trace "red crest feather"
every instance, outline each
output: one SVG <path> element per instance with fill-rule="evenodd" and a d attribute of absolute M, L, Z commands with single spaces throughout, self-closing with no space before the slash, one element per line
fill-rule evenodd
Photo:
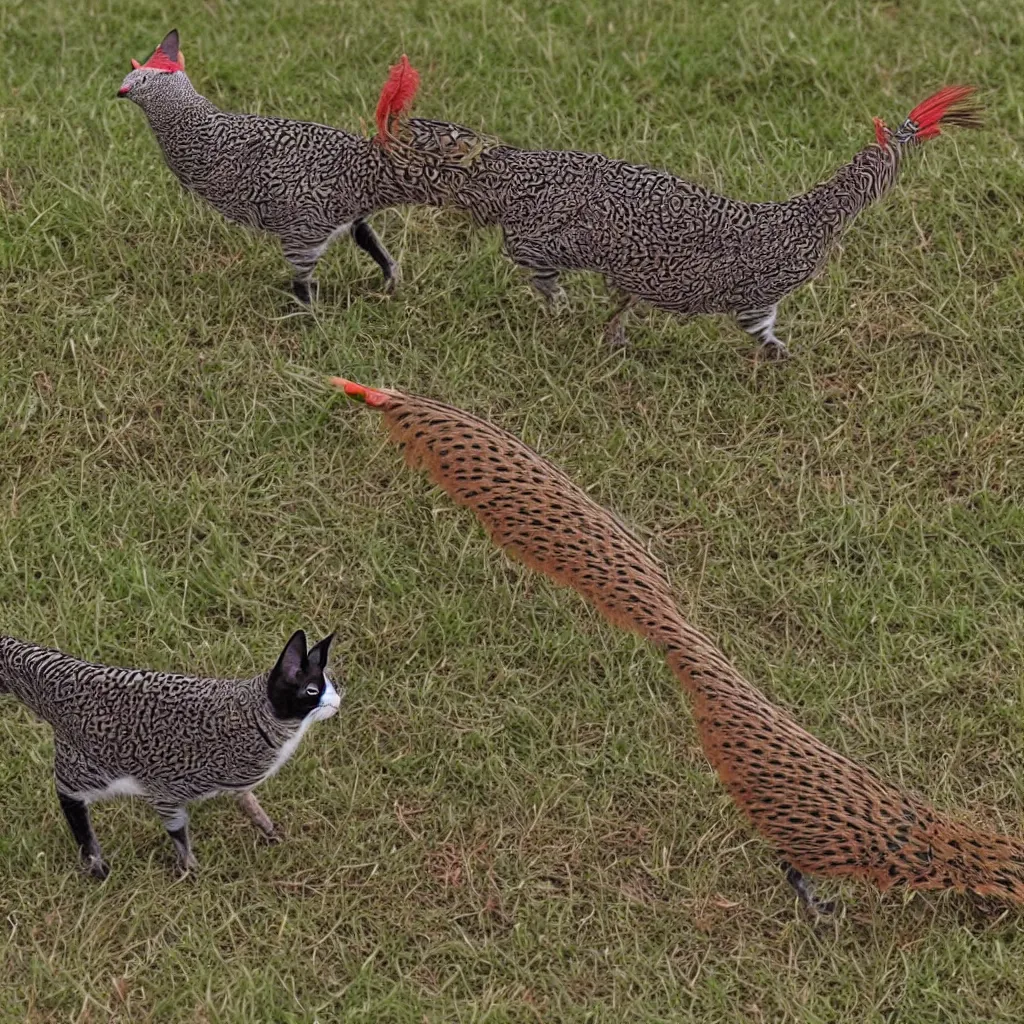
<path fill-rule="evenodd" d="M 172 60 L 159 46 L 146 63 L 142 66 L 150 69 L 167 72 L 176 72 L 184 70 L 184 62 Z"/>
<path fill-rule="evenodd" d="M 418 90 L 420 78 L 418 71 L 412 66 L 404 53 L 399 63 L 390 68 L 388 77 L 382 89 L 376 111 L 376 120 L 379 141 L 386 142 L 392 119 L 399 117 L 408 109 Z"/>
<path fill-rule="evenodd" d="M 940 123 L 952 124 L 975 129 L 981 125 L 980 108 L 971 98 L 976 91 L 973 87 L 949 86 L 942 89 L 918 105 L 910 112 L 908 120 L 918 126 L 915 136 L 920 141 L 940 135 Z"/>

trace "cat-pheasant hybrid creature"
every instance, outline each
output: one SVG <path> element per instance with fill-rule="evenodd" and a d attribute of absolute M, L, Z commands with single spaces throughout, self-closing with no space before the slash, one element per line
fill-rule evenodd
<path fill-rule="evenodd" d="M 459 124 L 402 116 L 412 97 L 404 94 L 400 106 L 378 108 L 378 132 L 409 189 L 427 191 L 429 203 L 449 204 L 470 212 L 478 224 L 500 226 L 509 258 L 532 274 L 532 285 L 553 305 L 562 299 L 558 273 L 575 270 L 599 272 L 624 298 L 606 327 L 609 342 L 624 343 L 624 316 L 638 302 L 681 315 L 730 314 L 757 342 L 762 355 L 783 358 L 787 348 L 774 332 L 778 303 L 816 274 L 849 222 L 893 187 L 907 152 L 940 132 L 940 125 L 979 126 L 979 108 L 971 102 L 972 88 L 948 86 L 917 106 L 894 132 L 875 119 L 876 142 L 860 151 L 828 180 L 804 194 L 782 202 L 754 203 L 723 197 L 669 173 L 592 153 L 522 149 L 490 140 Z"/>
<path fill-rule="evenodd" d="M 54 735 L 54 773 L 58 798 L 88 874 L 102 880 L 109 872 L 91 825 L 89 804 L 119 796 L 138 796 L 149 802 L 159 815 L 174 844 L 180 869 L 195 869 L 187 828 L 189 803 L 224 793 L 234 793 L 246 815 L 271 841 L 277 838 L 274 826 L 252 793 L 253 788 L 280 769 L 292 755 L 309 725 L 336 713 L 341 699 L 326 671 L 332 634 L 308 651 L 304 632 L 292 635 L 271 671 L 247 680 L 200 678 L 162 672 L 114 668 L 82 662 L 60 652 L 0 635 L 0 693 L 12 693 L 52 727 Z"/>
<path fill-rule="evenodd" d="M 310 302 L 316 290 L 313 274 L 318 261 L 335 239 L 350 232 L 355 243 L 372 257 L 384 273 L 386 291 L 392 291 L 400 279 L 400 269 L 366 220 L 373 213 L 398 204 L 419 201 L 420 193 L 399 182 L 388 155 L 376 141 L 320 124 L 222 111 L 194 89 L 185 72 L 176 29 L 169 33 L 144 65 L 134 61 L 117 94 L 143 109 L 167 163 L 184 188 L 205 199 L 229 220 L 278 236 L 293 273 L 292 291 L 302 302 Z M 404 100 L 392 90 L 388 101 L 401 110 Z"/>
<path fill-rule="evenodd" d="M 885 890 L 897 884 L 915 889 L 967 890 L 1024 904 L 1024 842 L 952 820 L 819 741 L 742 677 L 713 642 L 681 617 L 666 576 L 639 541 L 615 517 L 599 506 L 565 475 L 517 438 L 483 420 L 439 402 L 390 390 L 375 390 L 334 377 L 333 383 L 382 413 L 391 436 L 412 466 L 421 468 L 460 505 L 473 510 L 497 545 L 558 583 L 573 588 L 613 624 L 640 634 L 666 653 L 667 660 L 692 701 L 700 740 L 707 756 L 733 800 L 781 856 L 786 875 L 805 903 L 822 911 L 804 875 L 858 878 Z"/>

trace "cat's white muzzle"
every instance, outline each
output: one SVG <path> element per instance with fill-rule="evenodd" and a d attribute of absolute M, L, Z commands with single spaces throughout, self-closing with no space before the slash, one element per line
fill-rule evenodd
<path fill-rule="evenodd" d="M 325 684 L 317 707 L 310 712 L 309 717 L 311 721 L 318 721 L 332 717 L 337 711 L 340 706 L 341 698 L 330 679 L 325 674 L 324 679 Z"/>

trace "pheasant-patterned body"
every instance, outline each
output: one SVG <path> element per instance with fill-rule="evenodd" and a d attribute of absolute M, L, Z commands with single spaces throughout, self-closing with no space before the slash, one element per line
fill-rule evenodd
<path fill-rule="evenodd" d="M 124 794 L 144 797 L 156 809 L 175 843 L 182 869 L 195 866 L 187 834 L 187 804 L 223 793 L 236 793 L 246 814 L 272 839 L 275 835 L 273 825 L 250 791 L 285 764 L 311 722 L 334 715 L 341 700 L 325 671 L 331 637 L 307 652 L 304 633 L 293 635 L 273 671 L 248 680 L 200 678 L 161 672 L 115 668 L 83 662 L 61 653 L 8 637 L 0 637 L 0 691 L 16 696 L 54 729 L 54 779 L 60 802 L 90 872 L 102 878 L 108 872 L 89 822 L 88 804 Z"/>
<path fill-rule="evenodd" d="M 334 239 L 351 232 L 354 241 L 374 259 L 384 273 L 386 290 L 393 290 L 400 277 L 399 268 L 365 219 L 375 212 L 417 198 L 399 185 L 387 156 L 375 141 L 321 124 L 221 111 L 195 90 L 185 73 L 176 31 L 168 34 L 148 63 L 134 68 L 124 81 L 118 94 L 139 104 L 146 116 L 168 164 L 183 186 L 209 202 L 229 220 L 277 236 L 294 271 L 293 290 L 300 300 L 309 302 L 315 290 L 313 275 L 317 262 Z"/>
<path fill-rule="evenodd" d="M 379 130 L 410 188 L 427 189 L 431 203 L 448 203 L 470 212 L 481 225 L 500 225 L 509 258 L 531 272 L 533 286 L 552 303 L 562 298 L 557 275 L 564 270 L 599 271 L 625 298 L 607 327 L 610 342 L 624 343 L 623 317 L 637 301 L 681 315 L 730 313 L 770 357 L 783 357 L 787 351 L 774 332 L 777 304 L 818 272 L 843 229 L 866 207 L 892 189 L 906 149 L 938 133 L 939 121 L 970 126 L 978 124 L 977 110 L 966 101 L 971 89 L 945 89 L 919 106 L 895 133 L 876 122 L 876 144 L 865 148 L 828 180 L 807 193 L 782 202 L 751 203 L 720 196 L 667 172 L 583 152 L 522 150 L 487 139 L 462 126 L 446 122 L 384 115 Z"/>
<path fill-rule="evenodd" d="M 899 790 L 815 738 L 740 675 L 714 643 L 680 616 L 667 577 L 640 542 L 618 521 L 561 472 L 513 436 L 487 422 L 441 403 L 389 390 L 373 390 L 335 378 L 335 383 L 383 412 L 391 435 L 413 467 L 420 467 L 460 505 L 473 510 L 497 545 L 558 583 L 574 588 L 613 624 L 638 633 L 666 652 L 668 662 L 691 698 L 703 749 L 734 801 L 783 857 L 787 878 L 807 904 L 823 911 L 802 874 L 850 877 L 872 882 L 883 890 L 897 884 L 917 889 L 969 890 L 1024 905 L 1024 842 L 947 819 L 918 798 Z"/>

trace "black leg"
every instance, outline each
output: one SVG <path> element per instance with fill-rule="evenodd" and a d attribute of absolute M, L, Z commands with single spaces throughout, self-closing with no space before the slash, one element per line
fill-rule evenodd
<path fill-rule="evenodd" d="M 808 909 L 821 916 L 831 915 L 835 910 L 835 901 L 822 901 L 815 895 L 812 884 L 797 870 L 786 862 L 782 862 L 780 866 L 784 872 L 786 880 L 795 891 L 803 905 Z"/>
<path fill-rule="evenodd" d="M 79 848 L 81 858 L 86 871 L 91 876 L 99 880 L 105 879 L 109 873 L 109 868 L 103 859 L 100 847 L 93 831 L 87 805 L 82 801 L 58 791 L 57 795 L 62 810 L 74 838 Z"/>
<path fill-rule="evenodd" d="M 351 234 L 354 241 L 358 247 L 371 256 L 380 268 L 384 276 L 384 287 L 386 292 L 390 293 L 394 291 L 400 279 L 400 269 L 369 224 L 364 220 L 357 220 L 353 225 Z"/>

